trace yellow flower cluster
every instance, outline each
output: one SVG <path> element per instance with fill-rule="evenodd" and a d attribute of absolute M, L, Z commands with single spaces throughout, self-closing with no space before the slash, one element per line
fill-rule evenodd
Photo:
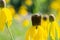
<path fill-rule="evenodd" d="M 26 40 L 50 40 L 48 39 L 49 35 L 51 40 L 56 40 L 56 37 L 59 37 L 57 39 L 59 40 L 60 38 L 60 28 L 56 20 L 55 20 L 52 22 L 48 21 L 50 20 L 48 16 L 46 21 L 46 18 L 44 21 L 41 17 L 42 22 L 41 20 L 41 25 L 37 25 L 38 28 L 36 30 L 36 26 L 33 26 L 29 29 L 28 30 L 26 33 Z"/>

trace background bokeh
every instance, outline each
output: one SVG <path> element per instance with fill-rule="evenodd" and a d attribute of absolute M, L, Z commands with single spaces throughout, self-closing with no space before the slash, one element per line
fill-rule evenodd
<path fill-rule="evenodd" d="M 8 29 L 6 28 L 6 25 L 5 25 L 5 28 L 3 32 L 0 32 L 0 40 L 13 40 L 11 39 L 11 36 L 9 32 L 10 31 L 12 33 L 12 36 L 13 36 L 14 40 L 25 40 L 25 35 L 27 30 L 29 29 L 29 27 L 31 27 L 32 26 L 32 23 L 31 23 L 31 15 L 38 13 L 37 14 L 41 14 L 44 15 L 45 14 L 49 15 L 49 14 L 54 14 L 56 16 L 56 18 L 58 20 L 57 22 L 60 25 L 59 23 L 60 21 L 59 20 L 60 20 L 60 0 L 5 0 L 6 3 L 6 8 L 10 10 L 11 13 L 12 13 L 12 16 L 14 16 L 12 17 L 12 24 L 11 24 L 11 27 Z M 1 11 L 1 9 L 0 10 Z M 8 30 L 10 30 L 8 31 Z M 3 19 L 2 19 L 3 20 Z"/>

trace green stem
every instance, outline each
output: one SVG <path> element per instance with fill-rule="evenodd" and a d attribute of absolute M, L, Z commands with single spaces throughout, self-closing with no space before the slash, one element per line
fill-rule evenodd
<path fill-rule="evenodd" d="M 7 29 L 11 37 L 11 40 L 14 40 L 14 38 L 10 30 L 9 29 L 7 24 L 6 23 Z"/>

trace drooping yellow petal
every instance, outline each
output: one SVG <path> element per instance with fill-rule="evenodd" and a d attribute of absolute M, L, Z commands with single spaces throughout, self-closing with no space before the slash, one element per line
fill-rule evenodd
<path fill-rule="evenodd" d="M 31 26 L 31 30 L 30 28 L 26 35 L 26 40 L 47 40 L 48 34 L 46 33 L 48 32 L 44 30 L 43 27 L 39 26 L 38 27 L 36 30 L 36 26 L 33 26 L 32 28 Z"/>
<path fill-rule="evenodd" d="M 12 15 L 9 9 L 7 8 L 3 8 L 2 10 L 6 16 L 6 20 L 8 27 L 10 27 L 12 23 Z"/>
<path fill-rule="evenodd" d="M 27 30 L 25 37 L 26 37 L 25 40 L 30 40 L 29 34 L 30 36 L 29 30 Z"/>
<path fill-rule="evenodd" d="M 57 30 L 58 34 L 58 39 L 60 39 L 60 28 L 59 26 Z"/>
<path fill-rule="evenodd" d="M 42 24 L 41 24 L 44 29 L 47 29 L 48 23 L 47 21 L 43 21 L 42 19 Z"/>
<path fill-rule="evenodd" d="M 50 23 L 48 18 L 45 22 L 42 18 L 41 23 L 41 25 L 45 31 L 46 29 L 47 33 L 48 31 L 49 33 Z"/>
<path fill-rule="evenodd" d="M 6 20 L 6 16 L 2 10 L 0 10 L 0 31 L 4 31 L 4 29 L 5 27 L 4 28 Z"/>
<path fill-rule="evenodd" d="M 52 39 L 53 40 L 55 40 L 56 36 L 56 34 L 58 31 L 58 25 L 56 21 L 55 21 L 51 24 L 50 35 Z M 56 31 L 57 31 L 57 32 L 56 33 Z M 58 34 L 57 33 L 57 35 L 58 35 Z"/>
<path fill-rule="evenodd" d="M 56 27 L 58 39 L 60 39 L 60 25 L 59 27 L 58 22 L 55 22 L 54 26 Z"/>
<path fill-rule="evenodd" d="M 35 35 L 36 37 L 37 31 L 35 26 L 32 26 L 31 28 L 27 30 L 26 36 L 26 40 L 34 40 Z"/>
<path fill-rule="evenodd" d="M 34 40 L 43 40 L 44 38 L 43 39 L 43 34 L 44 32 L 42 27 L 38 27 L 37 31 L 38 29 L 36 36 L 35 35 Z"/>
<path fill-rule="evenodd" d="M 53 27 L 50 32 L 50 37 L 51 35 L 52 40 L 55 40 L 56 35 L 55 34 L 55 28 Z"/>

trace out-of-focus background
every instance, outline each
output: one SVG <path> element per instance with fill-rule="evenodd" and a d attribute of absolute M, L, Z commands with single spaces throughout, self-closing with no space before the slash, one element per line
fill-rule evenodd
<path fill-rule="evenodd" d="M 54 14 L 56 17 L 58 21 L 57 23 L 59 24 L 60 16 L 60 0 L 5 0 L 6 4 L 6 8 L 10 10 L 8 13 L 7 11 L 5 12 L 9 14 L 10 11 L 12 14 L 11 13 L 12 17 L 12 22 L 9 29 L 6 28 L 6 24 L 4 27 L 4 31 L 2 32 L 0 32 L 0 40 L 12 40 L 11 38 L 10 31 L 12 35 L 14 39 L 15 40 L 25 40 L 25 36 L 26 32 L 28 29 L 28 28 L 32 26 L 31 19 L 31 15 L 36 14 L 40 14 L 44 15 L 45 14 L 49 15 L 50 14 Z M 1 18 L 0 18 L 0 19 L 4 20 Z M 1 12 L 1 7 L 0 10 Z"/>

